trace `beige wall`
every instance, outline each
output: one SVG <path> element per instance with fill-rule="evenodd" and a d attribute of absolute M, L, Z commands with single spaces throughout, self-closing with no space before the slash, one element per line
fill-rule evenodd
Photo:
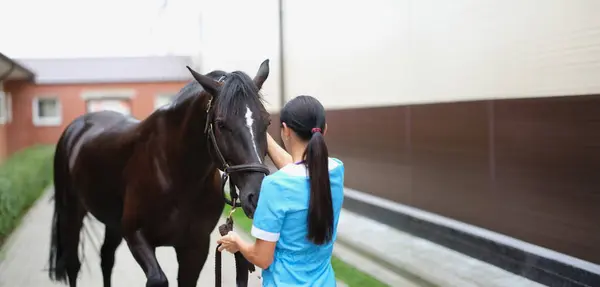
<path fill-rule="evenodd" d="M 600 21 L 600 0 L 455 0 L 451 1 L 419 0 L 319 1 L 315 0 L 293 1 L 287 0 L 285 8 L 286 83 L 288 96 L 306 93 L 317 95 L 328 108 L 379 106 L 424 102 L 439 102 L 488 98 L 523 97 L 599 93 L 600 89 Z"/>

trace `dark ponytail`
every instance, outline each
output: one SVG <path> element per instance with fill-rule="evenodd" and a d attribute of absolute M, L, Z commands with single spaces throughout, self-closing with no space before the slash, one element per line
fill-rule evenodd
<path fill-rule="evenodd" d="M 304 154 L 305 162 L 308 169 L 310 185 L 310 197 L 308 213 L 308 239 L 314 243 L 320 245 L 331 241 L 333 233 L 334 223 L 333 207 L 332 202 L 328 162 L 328 150 L 323 136 L 321 132 L 317 131 L 312 135 Z"/>
<path fill-rule="evenodd" d="M 322 245 L 331 241 L 333 236 L 334 224 L 334 216 L 331 192 L 328 162 L 329 162 L 328 151 L 323 134 L 325 130 L 325 110 L 319 101 L 313 97 L 309 96 L 299 96 L 286 103 L 282 110 L 280 118 L 281 122 L 286 124 L 301 139 L 309 142 L 303 156 L 305 164 L 308 170 L 310 186 L 310 196 L 307 221 L 308 225 L 308 233 L 307 238 L 312 242 L 318 245 Z"/>

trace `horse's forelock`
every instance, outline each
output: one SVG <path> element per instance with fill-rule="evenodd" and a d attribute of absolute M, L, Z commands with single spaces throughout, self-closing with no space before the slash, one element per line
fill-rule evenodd
<path fill-rule="evenodd" d="M 240 113 L 245 112 L 246 108 L 255 109 L 259 109 L 262 104 L 263 99 L 259 91 L 251 78 L 246 74 L 240 71 L 236 71 L 226 75 L 225 82 L 222 87 L 217 100 L 217 106 L 216 106 L 218 114 L 223 115 L 239 114 Z"/>

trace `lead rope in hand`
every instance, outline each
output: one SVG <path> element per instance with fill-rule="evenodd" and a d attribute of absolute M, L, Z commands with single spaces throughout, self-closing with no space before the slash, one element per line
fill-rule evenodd
<path fill-rule="evenodd" d="M 237 286 L 242 287 L 247 286 L 248 282 L 248 272 L 253 273 L 255 270 L 255 266 L 246 260 L 246 259 L 239 251 L 234 254 L 235 258 L 236 280 Z M 237 196 L 233 196 L 235 191 L 230 190 L 230 194 L 232 198 L 232 209 L 227 217 L 226 222 L 218 227 L 219 233 L 223 236 L 227 235 L 231 231 L 233 231 L 233 220 L 232 215 L 236 209 L 235 205 L 236 203 Z M 221 252 L 218 250 L 221 245 L 222 244 L 218 244 L 216 248 L 215 257 L 215 287 L 222 287 L 222 263 Z M 232 186 L 231 188 L 236 188 Z"/>
<path fill-rule="evenodd" d="M 215 287 L 222 287 L 222 278 L 221 269 L 222 263 L 221 252 L 218 250 L 222 244 L 218 244 L 216 248 L 215 259 Z M 221 236 L 225 236 L 228 232 L 233 230 L 233 220 L 231 215 L 236 210 L 233 207 L 225 223 L 219 226 L 218 229 Z M 236 270 L 237 272 L 237 265 Z"/>
<path fill-rule="evenodd" d="M 226 222 L 218 227 L 219 232 L 221 236 L 225 236 L 231 231 L 233 231 L 233 221 L 232 214 L 236 209 L 237 195 L 235 191 L 235 186 L 232 181 L 229 181 L 230 185 L 230 191 L 229 189 L 231 203 L 230 201 L 231 210 L 226 220 Z M 215 287 L 222 287 L 222 260 L 221 253 L 218 249 L 220 248 L 221 244 L 218 244 L 215 251 Z M 222 176 L 222 190 L 224 190 L 228 177 L 228 173 L 226 169 Z M 236 273 L 238 272 L 236 265 Z"/>

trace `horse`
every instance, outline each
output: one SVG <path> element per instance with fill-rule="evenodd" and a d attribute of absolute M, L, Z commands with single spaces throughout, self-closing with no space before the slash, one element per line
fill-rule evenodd
<path fill-rule="evenodd" d="M 79 237 L 85 215 L 91 214 L 105 226 L 104 241 L 100 249 L 101 265 L 104 287 L 110 287 L 116 248 L 125 240 L 133 256 L 146 275 L 146 286 L 168 286 L 168 281 L 156 258 L 155 247 L 168 246 L 175 248 L 178 262 L 178 286 L 185 287 L 195 286 L 208 255 L 210 246 L 210 235 L 217 224 L 227 199 L 223 196 L 221 170 L 228 176 L 238 190 L 241 203 L 232 202 L 233 206 L 241 206 L 246 215 L 252 219 L 256 207 L 263 178 L 269 173 L 264 161 L 267 150 L 266 133 L 271 119 L 264 106 L 260 91 L 269 74 L 269 59 L 261 64 L 253 80 L 242 71 L 227 73 L 218 69 L 203 75 L 187 67 L 194 79 L 180 90 L 170 105 L 160 108 L 142 121 L 116 112 L 102 111 L 84 114 L 71 121 L 61 135 L 56 146 L 54 161 L 54 211 L 52 223 L 49 263 L 50 280 L 76 287 L 81 263 L 78 256 Z"/>

